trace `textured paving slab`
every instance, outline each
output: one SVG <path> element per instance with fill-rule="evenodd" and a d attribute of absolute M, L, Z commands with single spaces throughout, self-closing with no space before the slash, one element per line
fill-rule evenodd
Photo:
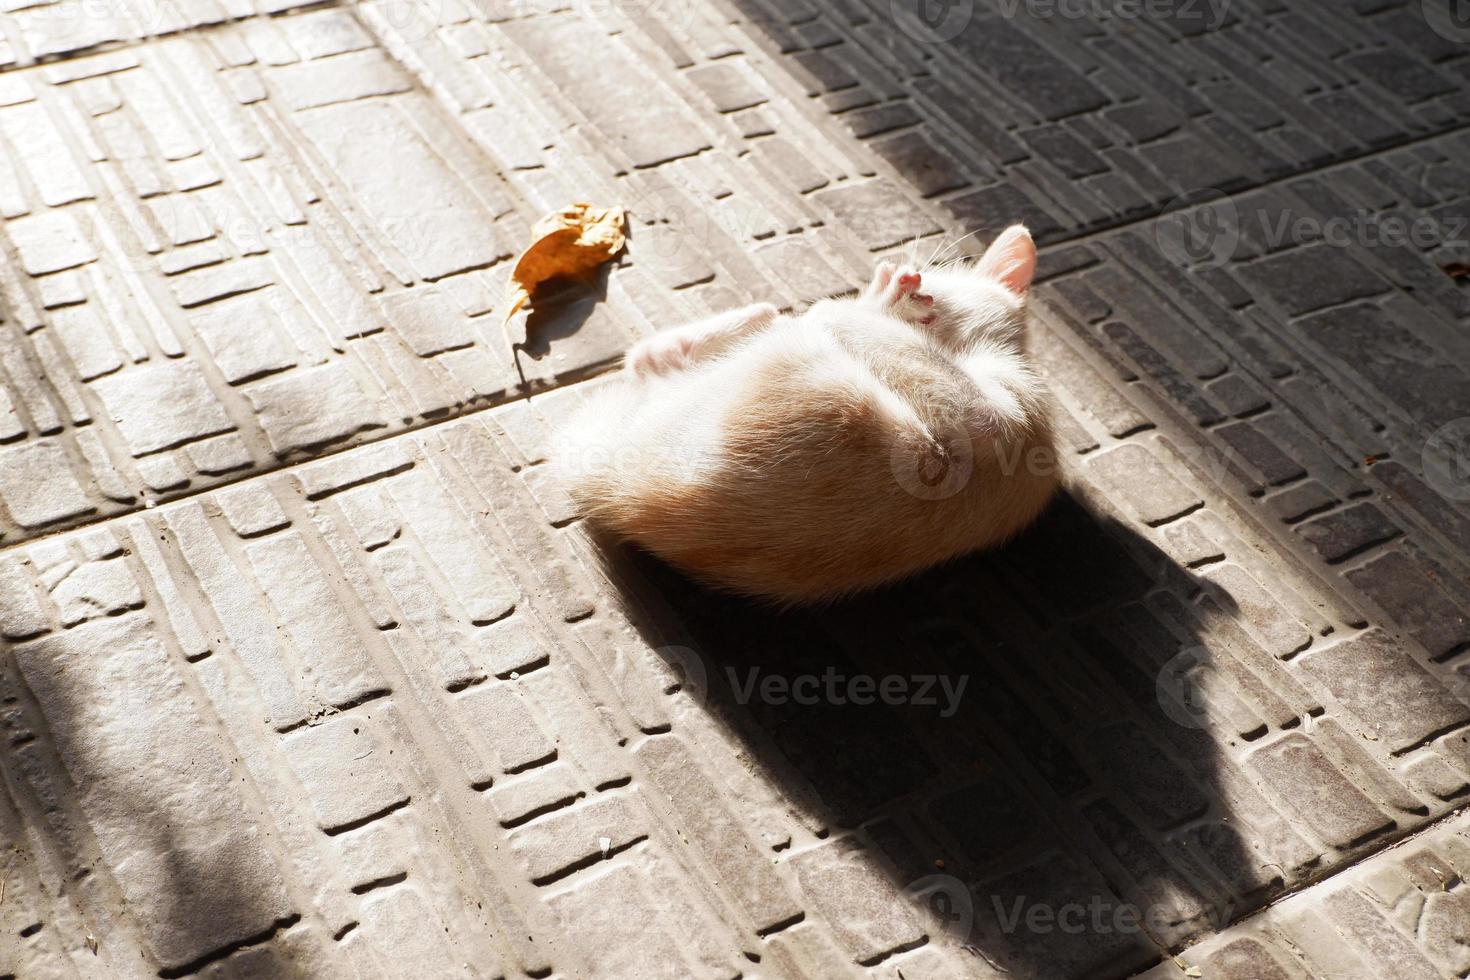
<path fill-rule="evenodd" d="M 774 167 L 773 182 L 813 196 L 817 211 L 840 216 L 829 228 L 877 248 L 922 232 L 918 218 L 905 215 L 892 187 L 839 186 L 846 149 L 822 146 L 845 134 L 863 142 L 877 160 L 858 173 L 878 172 L 943 205 L 969 227 L 997 227 L 1024 215 L 1040 236 L 1058 238 L 1149 214 L 1205 188 L 1236 190 L 1464 125 L 1470 106 L 1463 27 L 1426 18 L 1420 3 L 1280 4 L 1213 0 L 1128 4 L 1003 0 L 927 5 L 928 22 L 913 4 L 860 0 L 826 3 L 732 0 L 706 6 L 680 0 L 638 4 L 546 3 L 536 11 L 563 10 L 562 17 L 507 21 L 508 9 L 420 0 L 416 19 L 391 0 L 364 0 L 362 9 L 410 64 L 422 69 L 514 166 L 531 167 L 546 157 L 571 166 L 587 166 L 576 141 L 543 155 L 504 140 L 519 127 L 497 124 L 520 113 L 577 119 L 640 168 L 722 147 L 733 128 L 751 142 L 752 165 Z M 713 186 L 690 175 L 688 193 L 703 199 L 692 212 L 730 229 L 766 222 L 764 189 L 751 181 Z M 562 89 L 559 97 L 534 84 L 513 90 L 512 107 L 483 79 L 508 57 L 528 60 L 526 82 L 545 80 Z M 683 185 L 680 167 L 658 172 Z"/>
<path fill-rule="evenodd" d="M 1205 976 L 1231 980 L 1266 978 L 1461 976 L 1470 966 L 1466 951 L 1465 877 L 1470 823 L 1462 814 L 1326 882 L 1278 904 L 1237 927 L 1190 950 L 1179 962 L 1171 961 L 1142 975 L 1150 980 L 1183 980 L 1191 963 Z"/>
<path fill-rule="evenodd" d="M 767 51 L 779 51 L 805 89 L 925 195 L 940 197 L 963 221 L 991 226 L 1024 212 L 1039 232 L 1059 236 L 1145 214 L 1207 186 L 1234 190 L 1404 140 L 1464 125 L 1466 53 L 1460 31 L 1432 28 L 1417 3 L 1291 4 L 1221 2 L 1134 4 L 981 1 L 930 7 L 927 20 L 915 14 L 915 5 L 886 3 L 790 4 L 768 0 L 730 0 L 727 6 L 749 21 Z"/>
<path fill-rule="evenodd" d="M 311 6 L 315 0 L 5 0 L 0 7 L 0 68 L 65 57 L 89 49 L 114 46 L 209 25 L 214 25 Z"/>
<path fill-rule="evenodd" d="M 6 929 L 28 937 L 10 970 L 31 971 L 295 976 L 415 975 L 737 976 L 758 957 L 772 975 L 801 975 L 923 944 L 926 927 L 870 856 L 816 836 L 817 822 L 794 814 L 779 785 L 749 772 L 711 720 L 675 688 L 674 676 L 598 590 L 536 489 L 545 425 L 538 412 L 519 408 L 379 444 L 10 553 L 5 557 L 5 762 L 14 801 L 3 813 L 6 838 L 26 844 L 7 853 Z"/>
<path fill-rule="evenodd" d="M 0 379 L 18 421 L 0 432 L 0 767 L 1 976 L 150 976 L 985 977 L 1463 975 L 1463 806 L 1470 793 L 1467 303 L 1465 53 L 1406 7 L 1228 9 L 1196 31 L 1174 10 L 1106 20 L 978 8 L 964 34 L 938 44 L 887 5 L 535 5 L 533 10 L 371 0 L 358 7 L 256 19 L 0 74 L 6 250 Z M 1048 234 L 1033 350 L 1057 392 L 1069 495 L 1016 543 L 853 604 L 787 616 L 703 592 L 636 555 L 600 560 L 544 474 L 546 435 L 581 385 L 459 419 L 447 418 L 592 372 L 642 332 L 754 297 L 791 304 L 856 285 L 882 251 L 991 230 L 1023 214 Z M 505 262 L 536 214 L 581 196 L 633 208 L 629 255 L 591 290 L 564 294 L 513 360 L 493 315 Z"/>
<path fill-rule="evenodd" d="M 244 24 L 0 75 L 0 132 L 13 150 L 0 168 L 0 228 L 11 260 L 0 276 L 0 542 L 128 509 L 502 399 L 524 380 L 564 375 L 615 356 L 634 335 L 608 312 L 524 370 L 516 368 L 493 310 L 503 290 L 504 270 L 489 271 L 520 248 L 535 217 L 506 187 L 494 168 L 345 11 L 334 10 Z"/>

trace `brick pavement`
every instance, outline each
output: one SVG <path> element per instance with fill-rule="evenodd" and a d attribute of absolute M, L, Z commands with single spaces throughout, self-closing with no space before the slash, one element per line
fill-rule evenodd
<path fill-rule="evenodd" d="M 1470 935 L 1463 903 L 1470 769 L 1470 481 L 1466 480 L 1470 36 L 1428 4 L 1104 4 L 949 4 L 952 20 L 922 21 L 901 3 L 368 1 L 354 4 L 61 2 L 0 12 L 0 303 L 0 769 L 0 976 L 1123 977 L 1461 977 Z M 1025 217 L 1045 244 L 1033 350 L 1057 394 L 1069 494 L 1013 545 L 838 608 L 782 615 L 701 591 L 636 555 L 599 555 L 544 474 L 547 433 L 623 348 L 652 329 L 754 298 L 793 304 L 852 287 L 881 255 L 917 237 L 925 249 Z M 629 254 L 591 290 L 564 293 L 512 353 L 495 314 L 508 262 L 538 214 L 579 196 L 632 208 Z M 909 695 L 862 705 L 864 678 Z"/>

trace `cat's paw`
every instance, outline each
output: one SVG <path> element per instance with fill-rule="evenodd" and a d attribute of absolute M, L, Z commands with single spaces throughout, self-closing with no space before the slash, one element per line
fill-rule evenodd
<path fill-rule="evenodd" d="M 873 278 L 863 290 L 863 297 L 879 300 L 887 290 L 898 267 L 896 263 L 886 260 L 879 263 L 875 270 Z"/>
<path fill-rule="evenodd" d="M 667 374 L 683 369 L 689 364 L 694 346 L 693 339 L 686 335 L 682 336 L 676 331 L 649 337 L 633 347 L 628 353 L 625 360 L 625 368 L 638 377 L 647 377 Z"/>
<path fill-rule="evenodd" d="M 910 266 L 895 267 L 892 263 L 881 263 L 870 287 L 871 294 L 889 314 L 909 322 L 926 324 L 933 322 L 934 296 L 920 292 L 922 284 L 922 275 Z"/>

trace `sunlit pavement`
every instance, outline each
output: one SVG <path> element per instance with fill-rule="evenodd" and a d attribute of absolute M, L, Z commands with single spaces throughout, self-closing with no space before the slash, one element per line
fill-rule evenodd
<path fill-rule="evenodd" d="M 1470 968 L 1470 742 L 1470 137 L 1470 26 L 1434 4 L 1089 3 L 714 0 L 390 0 L 302 5 L 267 0 L 11 3 L 0 21 L 0 615 L 0 977 L 509 977 L 1258 978 L 1463 976 Z M 555 422 L 639 336 L 742 302 L 800 303 L 858 286 L 881 254 L 966 255 L 1018 219 L 1043 243 L 1031 350 L 1055 391 L 1067 495 L 1017 542 L 859 601 L 790 615 L 701 591 L 650 560 L 596 551 L 544 467 Z M 576 200 L 629 208 L 629 251 L 597 281 L 549 297 L 514 351 L 501 325 L 506 276 L 538 216 Z"/>

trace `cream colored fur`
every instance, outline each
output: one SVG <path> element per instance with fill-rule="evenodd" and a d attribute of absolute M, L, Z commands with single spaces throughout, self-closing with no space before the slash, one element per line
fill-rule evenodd
<path fill-rule="evenodd" d="M 889 582 L 956 556 L 1003 542 L 1035 519 L 1056 488 L 1056 469 L 1044 387 L 1024 357 L 1025 295 L 1037 263 L 1034 244 L 1023 226 L 1004 232 L 977 263 L 919 270 L 883 264 L 859 297 L 820 301 L 799 316 L 784 316 L 764 303 L 660 334 L 631 350 L 620 378 L 600 392 L 564 431 L 554 459 L 588 521 L 619 538 L 633 541 L 708 583 L 785 603 L 825 600 Z"/>

